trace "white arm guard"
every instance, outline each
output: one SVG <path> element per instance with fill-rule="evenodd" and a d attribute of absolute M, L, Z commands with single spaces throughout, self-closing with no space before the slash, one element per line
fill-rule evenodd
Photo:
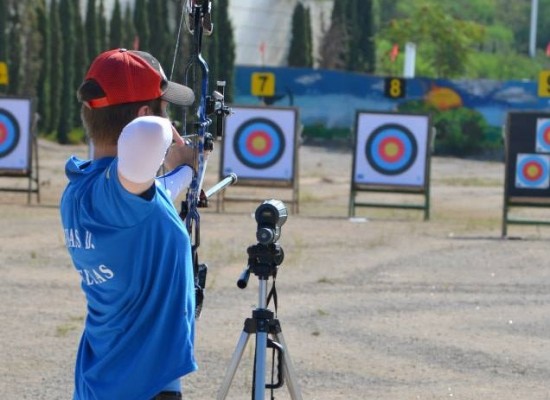
<path fill-rule="evenodd" d="M 183 190 L 188 188 L 191 182 L 193 175 L 193 169 L 187 165 L 183 165 L 176 168 L 169 173 L 158 178 L 157 182 L 163 186 L 169 195 L 172 201 L 176 199 Z"/>
<path fill-rule="evenodd" d="M 171 123 L 168 119 L 156 116 L 143 116 L 135 119 L 124 127 L 118 140 L 118 171 L 123 177 L 132 182 L 137 183 L 144 183 L 155 178 L 156 174 L 164 159 L 167 150 L 171 143 L 173 136 Z"/>

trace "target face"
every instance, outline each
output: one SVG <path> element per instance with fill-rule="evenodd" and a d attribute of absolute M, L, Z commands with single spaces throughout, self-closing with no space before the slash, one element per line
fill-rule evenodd
<path fill-rule="evenodd" d="M 247 167 L 258 169 L 264 169 L 274 166 L 281 158 L 285 149 L 285 138 L 281 129 L 275 122 L 264 118 L 257 118 L 247 121 L 238 128 L 235 134 L 233 142 L 233 149 L 238 160 Z"/>
<path fill-rule="evenodd" d="M 540 189 L 546 189 L 550 187 L 550 156 L 535 154 L 517 154 L 515 187 L 519 188 Z"/>
<path fill-rule="evenodd" d="M 537 120 L 536 137 L 536 152 L 550 153 L 550 119 L 541 119 L 543 118 Z"/>
<path fill-rule="evenodd" d="M 12 113 L 4 109 L 0 109 L 0 158 L 4 157 L 10 154 L 17 146 L 19 142 L 20 138 L 20 128 L 17 120 Z"/>
<path fill-rule="evenodd" d="M 297 160 L 297 138 L 298 112 L 297 108 L 249 106 L 245 107 L 234 106 L 232 116 L 225 121 L 224 132 L 223 152 L 221 157 L 220 178 L 234 172 L 239 178 L 239 182 L 244 183 L 248 178 L 253 185 L 258 181 L 276 180 L 291 184 L 294 180 Z"/>
<path fill-rule="evenodd" d="M 354 152 L 353 177 L 353 183 L 368 185 L 405 186 L 424 188 L 427 182 L 428 150 L 430 126 L 430 116 L 423 114 L 382 113 L 362 111 L 357 113 L 356 122 L 356 147 Z"/>
<path fill-rule="evenodd" d="M 388 124 L 381 126 L 373 131 L 366 143 L 365 150 L 366 157 L 373 169 L 382 174 L 389 175 L 395 175 L 400 174 L 410 168 L 414 163 L 416 159 L 418 151 L 415 137 L 406 127 L 395 124 Z"/>

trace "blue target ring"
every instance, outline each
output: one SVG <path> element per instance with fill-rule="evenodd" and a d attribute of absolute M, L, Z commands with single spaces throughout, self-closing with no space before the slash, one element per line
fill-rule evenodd
<path fill-rule="evenodd" d="M 416 160 L 418 152 L 418 146 L 415 137 L 406 127 L 396 124 L 385 124 L 373 131 L 366 143 L 365 150 L 365 155 L 371 166 L 375 171 L 385 175 L 397 175 L 402 173 L 411 167 Z"/>
<path fill-rule="evenodd" d="M 540 152 L 546 152 L 546 153 L 550 152 L 550 119 L 544 119 L 540 121 L 537 127 L 536 138 L 536 150 Z"/>
<path fill-rule="evenodd" d="M 19 125 L 15 117 L 8 111 L 4 109 L 0 109 L 0 157 L 4 157 L 13 151 L 17 146 L 19 142 L 20 138 L 20 130 Z"/>
<path fill-rule="evenodd" d="M 518 159 L 516 171 L 516 186 L 522 188 L 548 188 L 550 180 L 550 163 L 548 157 L 537 155 L 518 155 Z"/>
<path fill-rule="evenodd" d="M 263 118 L 256 118 L 248 121 L 241 125 L 236 131 L 233 143 L 234 152 L 239 161 L 250 168 L 259 169 L 269 168 L 277 163 L 283 155 L 286 144 L 284 135 L 280 127 L 270 120 Z"/>

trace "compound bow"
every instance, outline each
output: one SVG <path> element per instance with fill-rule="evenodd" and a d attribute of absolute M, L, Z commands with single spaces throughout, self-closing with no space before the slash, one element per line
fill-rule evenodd
<path fill-rule="evenodd" d="M 196 170 L 185 199 L 182 203 L 180 216 L 184 220 L 191 239 L 193 265 L 194 267 L 196 296 L 197 300 L 196 317 L 199 318 L 202 307 L 207 269 L 207 265 L 199 263 L 198 254 L 198 249 L 200 245 L 200 216 L 198 207 L 208 207 L 208 197 L 236 181 L 237 177 L 233 174 L 220 182 L 206 193 L 202 189 L 207 163 L 205 152 L 212 152 L 215 138 L 221 139 L 223 131 L 223 123 L 225 116 L 229 115 L 231 110 L 224 102 L 225 82 L 217 81 L 217 89 L 210 94 L 208 93 L 209 67 L 202 55 L 202 41 L 204 33 L 211 34 L 212 30 L 211 7 L 211 0 L 184 0 L 174 59 L 174 65 L 178 50 L 182 24 L 186 15 L 188 17 L 187 24 L 189 31 L 193 34 L 192 49 L 189 60 L 185 68 L 184 84 L 194 90 L 196 98 L 196 112 L 189 125 L 187 119 L 188 113 L 184 111 L 182 128 L 187 131 L 188 126 L 193 132 L 189 135 L 182 135 L 192 143 L 195 150 Z M 208 130 L 214 116 L 216 117 L 216 131 L 214 136 Z"/>

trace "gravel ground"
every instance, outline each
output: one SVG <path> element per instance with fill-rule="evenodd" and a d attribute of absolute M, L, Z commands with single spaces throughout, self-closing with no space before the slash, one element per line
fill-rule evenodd
<path fill-rule="evenodd" d="M 549 228 L 509 226 L 509 239 L 500 238 L 504 165 L 498 162 L 432 158 L 431 219 L 424 222 L 420 211 L 358 209 L 358 219 L 347 219 L 351 150 L 304 146 L 300 150 L 300 214 L 288 216 L 280 241 L 286 256 L 277 273 L 278 316 L 304 399 L 320 400 L 361 399 L 417 399 L 550 400 L 550 303 Z M 64 183 L 63 164 L 69 153 L 86 154 L 85 147 L 62 147 L 41 141 L 39 145 L 41 189 L 41 203 L 26 204 L 26 194 L 2 192 L 0 196 L 0 391 L 2 399 L 70 399 L 72 394 L 72 367 L 85 313 L 84 298 L 64 247 L 57 206 Z M 217 213 L 214 206 L 202 213 L 201 258 L 209 264 L 207 296 L 197 332 L 197 356 L 201 369 L 184 380 L 186 399 L 214 399 L 246 319 L 250 316 L 258 298 L 257 278 L 251 277 L 248 289 L 238 289 L 235 283 L 247 260 L 246 248 L 255 243 L 255 221 L 251 216 L 259 203 L 227 203 L 225 212 Z M 253 360 L 252 337 L 232 382 L 228 399 L 250 399 Z M 286 190 L 253 189 L 254 195 L 264 198 L 291 199 Z M 215 151 L 205 187 L 217 181 L 217 155 Z M 26 179 L 0 178 L 0 186 L 26 187 Z M 285 386 L 274 393 L 277 399 L 291 399 Z M 229 189 L 233 194 L 248 193 L 237 185 Z"/>

